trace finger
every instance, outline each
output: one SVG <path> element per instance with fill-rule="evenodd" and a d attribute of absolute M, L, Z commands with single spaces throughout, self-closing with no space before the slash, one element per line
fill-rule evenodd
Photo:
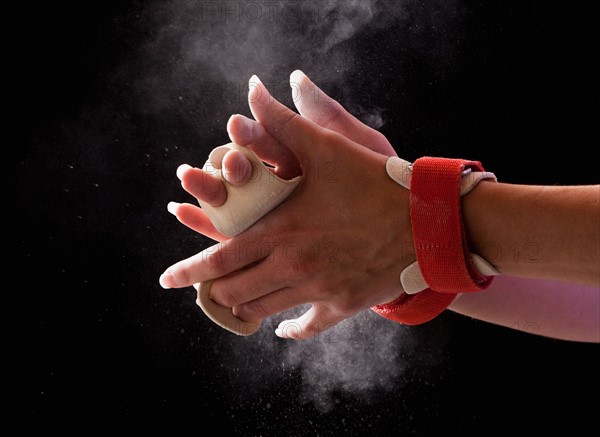
<path fill-rule="evenodd" d="M 260 259 L 260 261 L 253 263 L 251 267 L 238 271 L 228 276 L 219 278 L 213 282 L 211 289 L 211 298 L 220 305 L 228 307 L 234 307 L 243 320 L 252 321 L 261 320 L 266 317 L 309 301 L 310 295 L 306 288 L 292 292 L 288 291 L 297 283 L 304 283 L 306 279 L 299 273 L 294 274 L 289 269 L 281 268 L 281 264 L 277 262 L 273 250 L 278 245 L 273 243 L 264 243 L 266 250 L 255 244 L 245 246 L 244 251 L 255 251 L 256 255 L 246 255 L 250 259 Z M 268 257 L 261 257 L 265 253 L 270 253 Z M 287 293 L 279 292 L 288 289 Z"/>
<path fill-rule="evenodd" d="M 239 312 L 245 316 L 244 320 L 251 321 L 260 320 L 268 316 L 307 301 L 308 296 L 303 293 L 276 293 L 277 290 L 287 289 L 296 278 L 274 261 L 274 254 L 270 255 L 248 268 L 214 281 L 211 290 L 211 296 L 216 303 L 228 307 L 236 307 Z M 259 253 L 263 253 L 262 249 L 256 245 L 244 247 L 246 251 L 255 251 Z M 244 304 L 252 302 L 249 306 Z M 260 255 L 249 257 L 254 258 Z"/>
<path fill-rule="evenodd" d="M 311 157 L 311 150 L 313 145 L 318 143 L 321 128 L 311 121 L 301 116 L 285 106 L 271 96 L 264 85 L 255 74 L 250 80 L 248 97 L 251 112 L 256 120 L 263 125 L 266 130 L 279 142 L 286 145 L 296 156 L 302 162 L 308 162 Z"/>
<path fill-rule="evenodd" d="M 232 186 L 240 186 L 245 184 L 252 176 L 252 165 L 243 153 L 237 150 L 230 150 L 224 155 L 222 163 L 222 170 L 223 176 Z"/>
<path fill-rule="evenodd" d="M 291 179 L 301 174 L 301 168 L 294 154 L 284 145 L 278 142 L 274 137 L 269 134 L 261 124 L 242 115 L 237 114 L 230 117 L 227 128 L 231 141 L 241 146 L 246 146 L 252 150 L 265 162 L 273 166 L 273 172 L 279 177 L 286 179 Z"/>
<path fill-rule="evenodd" d="M 214 226 L 204 211 L 197 206 L 186 203 L 182 204 L 175 202 L 170 202 L 167 206 L 168 211 L 176 217 L 180 222 L 189 228 L 210 238 L 217 241 L 224 241 L 230 238 L 220 233 Z"/>
<path fill-rule="evenodd" d="M 192 167 L 186 164 L 182 164 L 177 170 L 177 175 L 181 182 L 184 189 L 190 194 L 198 199 L 216 207 L 221 205 L 227 200 L 227 193 L 225 187 L 220 179 L 216 178 L 200 169 Z"/>
<path fill-rule="evenodd" d="M 243 320 L 251 322 L 257 322 L 278 313 L 298 306 L 310 301 L 310 295 L 300 290 L 290 287 L 284 287 L 273 291 L 261 297 L 233 307 L 232 309 L 234 314 Z"/>
<path fill-rule="evenodd" d="M 224 241 L 212 246 L 193 256 L 178 262 L 165 270 L 159 279 L 160 285 L 164 288 L 181 288 L 193 285 L 195 283 L 208 281 L 231 273 L 268 256 L 271 249 L 269 245 L 256 243 L 249 238 L 243 238 L 242 234 L 236 238 Z M 250 250 L 250 247 L 259 250 Z"/>
<path fill-rule="evenodd" d="M 318 87 L 300 70 L 295 70 L 290 77 L 290 85 L 292 89 L 292 96 L 295 105 L 301 115 L 322 127 L 338 132 L 355 142 L 387 156 L 397 155 L 395 151 L 385 136 L 381 133 L 363 123 L 351 114 L 339 103 L 330 97 Z"/>
<path fill-rule="evenodd" d="M 250 314 L 253 312 L 246 308 L 246 317 L 252 317 L 252 320 L 248 319 L 243 319 L 249 321 L 261 320 L 268 315 L 273 314 L 262 315 L 263 310 L 266 310 L 270 306 L 265 306 L 261 309 L 258 300 L 262 300 L 275 291 L 287 287 L 289 283 L 289 279 L 282 269 L 274 268 L 272 259 L 266 258 L 254 264 L 250 268 L 239 271 L 225 277 L 219 278 L 213 282 L 211 289 L 211 298 L 220 305 L 228 307 L 233 307 L 240 306 L 249 302 L 253 301 L 257 304 L 253 310 L 256 310 L 256 314 Z M 259 247 L 245 249 L 261 251 Z"/>
<path fill-rule="evenodd" d="M 331 312 L 326 306 L 322 305 L 316 304 L 299 318 L 282 321 L 275 330 L 275 334 L 282 338 L 289 338 L 299 340 L 310 338 L 328 329 L 332 328 L 347 317 Z"/>

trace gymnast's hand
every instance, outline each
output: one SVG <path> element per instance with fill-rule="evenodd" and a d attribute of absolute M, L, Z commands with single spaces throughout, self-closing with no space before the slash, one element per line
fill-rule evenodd
<path fill-rule="evenodd" d="M 275 164 L 274 171 L 281 177 L 292 177 L 301 170 L 304 180 L 289 199 L 242 234 L 227 240 L 214 229 L 196 207 L 172 204 L 170 208 L 184 224 L 222 242 L 172 266 L 160 277 L 164 288 L 178 288 L 213 279 L 211 296 L 218 304 L 233 308 L 234 314 L 246 321 L 255 322 L 301 304 L 312 303 L 312 308 L 294 322 L 294 329 L 286 329 L 283 321 L 276 333 L 283 337 L 308 338 L 367 308 L 396 298 L 401 292 L 398 278 L 403 268 L 414 260 L 412 252 L 402 250 L 412 246 L 408 207 L 408 192 L 390 179 L 385 172 L 386 155 L 394 154 L 393 149 L 381 134 L 363 125 L 330 99 L 323 105 L 311 104 L 305 93 L 296 103 L 303 118 L 272 98 L 258 78 L 253 78 L 249 97 L 250 107 L 257 123 L 238 115 L 231 118 L 227 128 L 234 142 L 254 148 L 262 159 Z M 210 203 L 217 205 L 225 200 L 218 184 L 213 191 L 201 188 L 203 176 L 199 170 L 183 167 L 177 171 L 187 191 L 207 201 L 206 194 L 215 196 Z M 235 171 L 225 175 L 236 183 L 245 183 L 244 159 L 228 156 Z M 312 85 L 301 72 L 294 72 L 300 89 Z M 371 145 L 374 150 L 360 145 L 357 141 Z M 325 95 L 315 90 L 314 95 Z"/>
<path fill-rule="evenodd" d="M 385 136 L 380 132 L 366 125 L 356 118 L 314 84 L 301 70 L 295 70 L 290 77 L 293 102 L 301 115 L 322 127 L 341 134 L 357 143 L 386 156 L 396 156 L 396 152 Z M 227 129 L 231 141 L 252 150 L 265 162 L 271 165 L 273 173 L 285 179 L 290 179 L 301 174 L 301 169 L 293 153 L 275 138 L 258 122 L 241 115 L 234 115 L 228 120 Z M 198 200 L 216 207 L 222 205 L 227 197 L 226 189 L 220 179 L 187 164 L 183 164 L 176 171 L 184 189 Z M 218 241 L 229 239 L 217 231 L 206 215 L 198 206 L 186 203 L 169 202 L 168 210 L 175 215 L 179 221 L 193 230 Z M 232 150 L 225 155 L 222 163 L 223 175 L 230 184 L 238 186 L 247 182 L 251 175 L 251 164 L 242 153 Z M 254 87 L 254 83 L 249 84 Z"/>

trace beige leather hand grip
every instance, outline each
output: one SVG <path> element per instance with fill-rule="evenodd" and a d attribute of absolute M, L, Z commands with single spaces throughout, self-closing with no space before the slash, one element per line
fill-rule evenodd
<path fill-rule="evenodd" d="M 226 188 L 227 194 L 227 201 L 217 208 L 200 201 L 200 205 L 216 228 L 225 235 L 232 237 L 246 230 L 287 198 L 301 182 L 301 176 L 288 180 L 282 179 L 273 174 L 254 152 L 247 148 L 232 143 L 215 148 L 211 153 L 203 168 L 206 172 L 221 179 Z M 253 334 L 258 330 L 260 323 L 252 323 L 244 321 L 233 315 L 231 308 L 221 306 L 210 298 L 211 281 L 200 283 L 196 302 L 204 312 L 214 323 L 235 334 L 245 336 Z M 229 150 L 238 150 L 247 157 L 252 165 L 252 173 L 250 179 L 246 184 L 239 186 L 233 186 L 224 179 L 221 168 L 223 158 Z"/>

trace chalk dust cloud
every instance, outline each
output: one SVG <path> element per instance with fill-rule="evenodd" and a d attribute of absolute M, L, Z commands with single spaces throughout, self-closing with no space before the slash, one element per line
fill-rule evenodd
<path fill-rule="evenodd" d="M 389 30 L 398 29 L 397 37 L 379 42 L 376 49 L 385 52 L 392 44 L 399 45 L 404 53 L 429 51 L 432 62 L 449 64 L 453 55 L 452 37 L 460 20 L 460 10 L 456 1 L 434 1 L 426 3 L 408 0 L 352 0 L 348 1 L 192 1 L 154 2 L 141 16 L 149 37 L 140 48 L 135 86 L 140 110 L 147 113 L 175 117 L 197 128 L 199 138 L 223 135 L 228 117 L 235 112 L 250 115 L 247 104 L 248 79 L 256 73 L 279 100 L 293 108 L 288 76 L 296 69 L 302 69 L 320 86 L 366 123 L 377 129 L 385 124 L 385 109 L 354 98 L 353 78 L 379 74 L 363 62 L 365 35 L 395 35 Z M 215 347 L 215 352 L 222 355 L 223 366 L 228 368 L 234 385 L 242 386 L 249 394 L 266 385 L 273 386 L 293 375 L 301 379 L 303 400 L 325 411 L 332 407 L 336 393 L 353 393 L 367 399 L 382 391 L 396 389 L 402 385 L 402 376 L 410 364 L 405 357 L 416 348 L 416 341 L 409 328 L 392 323 L 369 311 L 358 314 L 314 339 L 299 342 L 280 340 L 272 334 L 279 321 L 306 310 L 297 308 L 264 321 L 259 333 L 247 338 L 236 338 L 227 333 L 218 333 L 223 342 Z M 397 68 L 398 84 L 402 81 L 402 62 L 385 68 Z M 220 144 L 201 144 L 205 152 Z"/>

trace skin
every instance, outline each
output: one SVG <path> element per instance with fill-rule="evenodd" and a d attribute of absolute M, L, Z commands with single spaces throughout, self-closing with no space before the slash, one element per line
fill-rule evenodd
<path fill-rule="evenodd" d="M 250 81 L 249 105 L 256 121 L 235 114 L 227 125 L 231 141 L 254 150 L 280 176 L 287 178 L 303 173 L 303 183 L 287 201 L 241 235 L 229 240 L 217 232 L 200 208 L 193 205 L 170 202 L 169 209 L 183 224 L 222 243 L 169 267 L 159 281 L 164 288 L 179 288 L 214 279 L 211 296 L 218 304 L 231 307 L 237 316 L 253 323 L 302 303 L 312 303 L 313 307 L 293 323 L 298 329 L 283 329 L 287 321 L 282 322 L 275 334 L 304 340 L 363 310 L 393 299 L 401 293 L 398 275 L 413 260 L 408 191 L 391 181 L 384 169 L 386 157 L 396 154 L 384 135 L 366 126 L 318 89 L 301 71 L 291 75 L 299 115 L 277 102 L 255 76 Z M 547 336 L 578 341 L 600 341 L 599 315 L 600 187 L 543 187 L 482 183 L 463 199 L 463 217 L 470 248 L 485 257 L 503 273 L 486 292 L 463 294 L 451 304 L 450 310 L 486 321 Z M 185 164 L 176 171 L 186 192 L 218 207 L 227 197 L 221 182 Z M 245 183 L 250 173 L 246 159 L 234 151 L 224 158 L 227 180 L 237 185 Z M 330 166 L 323 172 L 323 162 Z"/>

